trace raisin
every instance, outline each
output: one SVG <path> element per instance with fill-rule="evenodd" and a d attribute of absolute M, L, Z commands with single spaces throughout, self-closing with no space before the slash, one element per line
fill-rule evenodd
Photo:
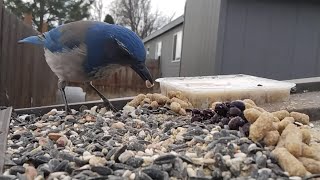
<path fill-rule="evenodd" d="M 240 133 L 241 131 L 247 138 L 249 136 L 250 128 L 250 123 L 248 123 L 244 124 L 240 129 Z"/>
<path fill-rule="evenodd" d="M 203 118 L 201 116 L 197 115 L 195 116 L 194 116 L 191 118 L 191 122 L 202 122 Z"/>
<path fill-rule="evenodd" d="M 228 125 L 230 120 L 229 118 L 225 117 L 221 119 L 221 123 L 224 125 Z"/>
<path fill-rule="evenodd" d="M 231 107 L 236 107 L 240 109 L 242 111 L 246 110 L 245 109 L 245 104 L 241 101 L 235 101 L 231 102 Z"/>
<path fill-rule="evenodd" d="M 226 105 L 227 104 L 221 103 L 217 104 L 216 104 L 215 108 L 215 112 L 221 116 L 227 117 L 226 116 L 229 109 Z"/>
<path fill-rule="evenodd" d="M 233 118 L 229 121 L 228 125 L 231 131 L 232 130 L 239 130 L 239 127 L 243 126 L 245 123 L 245 121 L 240 117 L 238 116 Z"/>
<path fill-rule="evenodd" d="M 196 115 L 201 114 L 201 111 L 197 109 L 193 109 L 192 111 L 192 115 Z"/>
<path fill-rule="evenodd" d="M 207 109 L 205 111 L 204 109 L 202 113 L 204 117 L 204 119 L 207 119 L 205 120 L 209 119 L 215 115 L 215 112 L 211 111 L 213 110 Z"/>
<path fill-rule="evenodd" d="M 242 112 L 239 108 L 235 107 L 231 107 L 229 110 L 229 116 L 232 117 L 241 116 Z"/>
<path fill-rule="evenodd" d="M 220 122 L 221 117 L 217 114 L 216 114 L 210 119 L 212 124 L 215 124 Z"/>

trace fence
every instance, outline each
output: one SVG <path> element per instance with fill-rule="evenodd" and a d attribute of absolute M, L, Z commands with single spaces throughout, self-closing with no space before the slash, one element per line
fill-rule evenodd
<path fill-rule="evenodd" d="M 0 0 L 0 76 L 0 105 L 11 106 L 15 108 L 24 107 L 41 106 L 55 101 L 55 93 L 57 86 L 57 79 L 48 66 L 45 61 L 42 48 L 29 45 L 18 44 L 17 41 L 27 36 L 38 34 L 31 26 L 25 24 L 13 14 L 8 11 L 4 8 L 2 0 Z"/>
<path fill-rule="evenodd" d="M 127 96 L 133 96 L 140 93 L 148 93 L 159 92 L 159 84 L 156 82 L 155 86 L 149 89 L 146 88 L 145 83 L 130 67 L 122 67 L 111 75 L 100 80 L 93 81 L 93 85 L 100 91 L 108 98 L 115 98 Z M 149 59 L 145 62 L 151 74 L 154 79 L 160 77 L 160 71 L 159 66 L 160 68 L 159 60 Z M 101 98 L 91 89 L 87 87 L 82 84 L 73 83 L 69 83 L 70 86 L 75 86 L 82 87 L 86 93 L 86 100 L 97 100 Z"/>
<path fill-rule="evenodd" d="M 12 106 L 15 108 L 40 106 L 56 104 L 57 100 L 57 78 L 53 73 L 47 64 L 44 58 L 43 50 L 41 47 L 24 44 L 18 44 L 17 41 L 27 36 L 38 34 L 31 26 L 24 23 L 14 15 L 4 8 L 2 0 L 0 0 L 0 105 L 8 106 Z M 111 76 L 102 80 L 94 81 L 93 84 L 104 93 L 113 94 L 111 97 L 115 97 L 128 96 L 143 92 L 144 93 L 157 91 L 159 86 L 149 89 L 145 89 L 145 83 L 138 77 L 134 71 L 127 67 L 123 67 Z M 147 65 L 151 72 L 154 78 L 160 77 L 159 60 L 148 60 Z M 83 87 L 84 91 L 89 94 L 94 94 L 91 89 L 86 88 L 81 84 L 75 84 L 69 83 L 69 85 Z"/>

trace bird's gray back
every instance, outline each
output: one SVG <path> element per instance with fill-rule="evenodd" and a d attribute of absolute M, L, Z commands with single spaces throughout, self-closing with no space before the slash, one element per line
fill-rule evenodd
<path fill-rule="evenodd" d="M 78 21 L 76 22 L 72 22 L 59 27 L 59 30 L 61 34 L 59 41 L 63 44 L 65 44 L 69 42 L 69 41 L 73 41 L 76 40 L 82 43 L 85 42 L 86 34 L 91 25 L 95 25 L 93 24 L 98 22 L 90 21 Z"/>

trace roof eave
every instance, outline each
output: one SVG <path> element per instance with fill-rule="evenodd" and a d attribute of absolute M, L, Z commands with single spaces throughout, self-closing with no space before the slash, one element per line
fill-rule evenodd
<path fill-rule="evenodd" d="M 184 20 L 184 15 L 182 15 L 176 19 L 173 21 L 172 21 L 160 29 L 151 34 L 145 38 L 143 39 L 143 43 L 145 43 L 161 35 L 182 24 L 183 24 Z"/>

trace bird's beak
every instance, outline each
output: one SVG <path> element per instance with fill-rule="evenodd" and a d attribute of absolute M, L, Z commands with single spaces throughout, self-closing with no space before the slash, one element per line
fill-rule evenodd
<path fill-rule="evenodd" d="M 135 64 L 131 65 L 131 68 L 145 81 L 147 89 L 148 88 L 150 88 L 154 86 L 153 79 L 148 69 L 145 64 L 141 63 L 137 63 L 139 64 Z"/>
<path fill-rule="evenodd" d="M 30 44 L 41 45 L 43 44 L 43 41 L 37 36 L 32 36 L 28 37 L 18 41 L 19 44 L 28 43 Z"/>

